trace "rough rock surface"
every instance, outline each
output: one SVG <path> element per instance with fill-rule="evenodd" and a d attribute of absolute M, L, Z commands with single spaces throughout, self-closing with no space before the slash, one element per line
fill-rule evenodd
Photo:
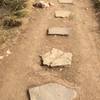
<path fill-rule="evenodd" d="M 52 27 L 48 29 L 48 35 L 69 35 L 71 32 L 72 31 L 70 27 L 65 28 L 67 27 Z"/>
<path fill-rule="evenodd" d="M 65 53 L 62 51 L 54 48 L 49 52 L 48 52 L 42 56 L 43 65 L 49 66 L 52 67 L 60 67 L 61 66 L 62 67 L 67 65 L 71 65 L 72 59 L 72 53 Z"/>
<path fill-rule="evenodd" d="M 49 4 L 41 0 L 36 2 L 33 4 L 33 7 L 41 8 L 45 8 L 49 7 Z"/>
<path fill-rule="evenodd" d="M 37 87 L 31 88 L 29 89 L 30 99 L 31 100 L 73 100 L 76 96 L 76 91 L 73 89 L 64 87 L 64 86 L 54 83 L 51 83 Z"/>
<path fill-rule="evenodd" d="M 71 15 L 71 12 L 70 11 L 62 10 L 57 10 L 59 11 L 55 11 L 55 17 L 59 17 L 62 18 L 67 17 L 68 19 Z"/>

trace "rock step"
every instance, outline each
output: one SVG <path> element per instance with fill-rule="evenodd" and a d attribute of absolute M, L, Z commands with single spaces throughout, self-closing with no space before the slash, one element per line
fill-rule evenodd
<path fill-rule="evenodd" d="M 73 4 L 73 0 L 57 0 L 60 2 L 58 3 L 69 4 Z"/>
<path fill-rule="evenodd" d="M 72 33 L 72 28 L 70 27 L 52 27 L 48 29 L 48 35 L 66 35 L 64 36 L 68 35 L 67 36 Z"/>
<path fill-rule="evenodd" d="M 55 17 L 60 18 L 58 17 L 62 18 L 67 17 L 68 19 L 71 15 L 71 12 L 70 11 L 62 10 L 59 10 L 55 11 Z"/>
<path fill-rule="evenodd" d="M 66 53 L 60 50 L 53 48 L 52 50 L 41 56 L 42 60 L 42 64 L 48 66 L 53 67 L 51 68 L 56 67 L 62 67 L 67 65 L 71 65 L 72 61 L 72 53 L 68 52 Z"/>
<path fill-rule="evenodd" d="M 31 100 L 73 100 L 76 96 L 76 91 L 73 89 L 64 87 L 64 86 L 54 83 L 50 83 L 45 85 L 44 85 L 32 88 L 29 89 L 30 99 Z"/>

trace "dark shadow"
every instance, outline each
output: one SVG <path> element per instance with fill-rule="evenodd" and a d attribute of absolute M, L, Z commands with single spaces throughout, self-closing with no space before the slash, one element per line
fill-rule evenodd
<path fill-rule="evenodd" d="M 29 90 L 27 90 L 27 96 L 29 99 L 30 100 L 31 100 L 29 92 Z"/>
<path fill-rule="evenodd" d="M 94 5 L 96 15 L 97 19 L 97 21 L 99 24 L 99 30 L 100 28 L 100 0 L 92 0 L 92 1 Z"/>

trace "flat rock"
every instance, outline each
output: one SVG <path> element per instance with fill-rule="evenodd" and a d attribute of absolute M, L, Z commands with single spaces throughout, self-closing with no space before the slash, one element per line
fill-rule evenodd
<path fill-rule="evenodd" d="M 62 18 L 67 17 L 68 19 L 71 15 L 71 12 L 70 11 L 62 10 L 57 10 L 59 11 L 55 11 L 55 17 L 59 17 Z"/>
<path fill-rule="evenodd" d="M 59 0 L 59 3 L 64 3 L 64 4 L 68 3 L 69 4 L 73 4 L 73 0 Z"/>
<path fill-rule="evenodd" d="M 31 100 L 71 100 L 75 99 L 76 95 L 76 91 L 73 89 L 64 87 L 64 86 L 54 83 L 51 83 L 37 87 L 31 88 L 29 89 L 30 99 Z"/>
<path fill-rule="evenodd" d="M 40 57 L 42 57 L 43 65 L 49 66 L 52 67 L 60 67 L 61 66 L 62 67 L 67 65 L 71 65 L 72 61 L 72 53 L 67 52 L 69 53 L 64 53 L 63 51 L 53 48 L 53 49 L 42 56 Z"/>
<path fill-rule="evenodd" d="M 72 31 L 70 27 L 52 27 L 48 29 L 48 35 L 69 35 L 71 32 Z"/>

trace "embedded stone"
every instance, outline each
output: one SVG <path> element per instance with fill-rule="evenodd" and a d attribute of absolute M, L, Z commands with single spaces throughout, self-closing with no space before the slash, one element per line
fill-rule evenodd
<path fill-rule="evenodd" d="M 73 30 L 69 27 L 52 27 L 48 29 L 48 35 L 65 35 L 65 36 L 70 34 L 72 31 Z"/>
<path fill-rule="evenodd" d="M 68 52 L 66 53 L 60 50 L 53 48 L 53 49 L 42 56 L 40 57 L 42 57 L 42 61 L 43 65 L 49 66 L 52 67 L 61 67 L 59 66 L 63 67 L 67 65 L 71 65 L 72 61 L 72 53 Z"/>
<path fill-rule="evenodd" d="M 45 85 L 34 87 L 29 89 L 30 99 L 31 100 L 74 100 L 76 97 L 76 91 L 74 89 L 68 88 L 64 86 L 54 83 L 50 83 Z"/>
<path fill-rule="evenodd" d="M 71 12 L 70 11 L 62 10 L 57 10 L 59 11 L 55 11 L 55 17 L 56 17 L 60 18 L 58 17 L 62 18 L 67 17 L 68 19 L 71 15 Z"/>
<path fill-rule="evenodd" d="M 69 4 L 73 4 L 73 0 L 59 0 L 59 3 L 64 3 L 64 4 L 68 3 Z"/>

